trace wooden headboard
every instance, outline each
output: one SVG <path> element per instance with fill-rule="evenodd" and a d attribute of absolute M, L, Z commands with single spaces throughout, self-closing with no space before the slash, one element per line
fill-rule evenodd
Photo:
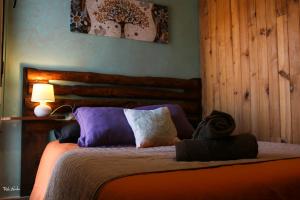
<path fill-rule="evenodd" d="M 78 107 L 83 106 L 98 106 L 121 107 L 133 108 L 133 107 L 157 104 L 174 103 L 181 105 L 191 123 L 195 125 L 200 121 L 202 116 L 201 101 L 201 79 L 190 79 L 190 80 L 171 78 L 153 77 L 139 77 L 103 74 L 87 72 L 57 71 L 44 70 L 31 68 L 23 68 L 23 104 L 22 109 L 23 116 L 32 116 L 34 107 L 37 105 L 31 102 L 32 85 L 35 83 L 49 83 L 53 84 L 56 97 L 56 101 L 50 104 L 53 109 L 65 104 Z M 48 142 L 48 134 L 50 129 L 62 127 L 67 121 L 39 120 L 27 120 L 22 122 L 22 151 L 21 184 L 21 195 L 25 196 L 30 194 L 41 155 Z M 71 111 L 62 109 L 62 112 Z"/>

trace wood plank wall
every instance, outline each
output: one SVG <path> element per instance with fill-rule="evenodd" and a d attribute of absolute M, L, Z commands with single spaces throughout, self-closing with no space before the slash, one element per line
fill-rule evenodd
<path fill-rule="evenodd" d="M 215 109 L 227 112 L 233 115 L 237 123 L 237 133 L 253 133 L 261 140 L 279 142 L 300 143 L 300 0 L 199 0 L 200 11 L 201 59 L 203 86 L 203 107 L 205 116 Z"/>

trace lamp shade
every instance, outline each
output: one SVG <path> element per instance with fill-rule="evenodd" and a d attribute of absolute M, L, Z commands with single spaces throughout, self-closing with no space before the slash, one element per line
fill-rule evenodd
<path fill-rule="evenodd" d="M 49 84 L 34 84 L 33 87 L 31 99 L 32 102 L 54 102 L 55 100 L 54 93 L 54 89 L 53 85 Z"/>

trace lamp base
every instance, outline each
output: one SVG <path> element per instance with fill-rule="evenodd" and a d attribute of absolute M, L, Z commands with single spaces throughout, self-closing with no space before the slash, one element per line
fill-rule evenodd
<path fill-rule="evenodd" d="M 36 117 L 44 117 L 48 116 L 51 112 L 52 111 L 51 107 L 45 104 L 39 104 L 41 105 L 36 106 L 34 110 L 34 113 Z"/>

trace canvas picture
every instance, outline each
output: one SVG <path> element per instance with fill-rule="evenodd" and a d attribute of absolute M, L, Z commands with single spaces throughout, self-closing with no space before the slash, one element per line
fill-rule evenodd
<path fill-rule="evenodd" d="M 71 0 L 71 22 L 70 27 L 72 32 L 76 32 L 102 36 L 106 36 L 138 40 L 159 43 L 168 43 L 168 7 L 159 5 L 145 1 L 133 0 Z"/>

